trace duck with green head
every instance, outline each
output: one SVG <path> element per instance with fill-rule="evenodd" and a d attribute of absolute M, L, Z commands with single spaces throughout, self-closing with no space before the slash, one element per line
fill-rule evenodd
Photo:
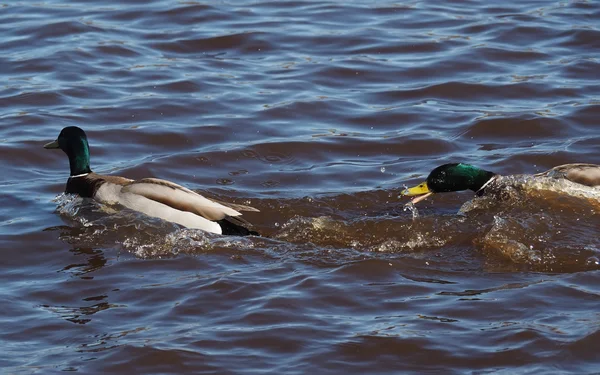
<path fill-rule="evenodd" d="M 169 181 L 153 178 L 147 178 L 135 180 L 117 176 L 107 176 L 94 173 L 90 168 L 90 155 L 87 137 L 84 131 L 78 127 L 71 126 L 63 128 L 56 140 L 43 146 L 47 149 L 61 149 L 67 154 L 70 166 L 70 175 L 64 192 L 79 195 L 86 198 L 92 198 L 101 203 L 110 205 L 119 204 L 133 210 L 187 227 L 199 229 L 218 234 L 249 235 L 259 235 L 247 229 L 248 222 L 240 218 L 240 211 L 250 211 L 259 212 L 255 208 L 243 205 L 222 202 L 207 198 L 189 189 Z"/>
<path fill-rule="evenodd" d="M 452 163 L 439 166 L 432 170 L 425 181 L 418 185 L 404 190 L 401 195 L 406 196 L 413 196 L 411 203 L 415 204 L 436 193 L 454 192 L 468 190 L 472 190 L 478 195 L 485 194 L 487 189 L 502 189 L 506 181 L 502 180 L 503 176 L 476 167 L 469 164 L 459 163 Z M 600 165 L 579 163 L 561 165 L 541 173 L 531 176 L 535 178 L 543 178 L 560 179 L 584 186 L 595 188 L 600 188 Z"/>

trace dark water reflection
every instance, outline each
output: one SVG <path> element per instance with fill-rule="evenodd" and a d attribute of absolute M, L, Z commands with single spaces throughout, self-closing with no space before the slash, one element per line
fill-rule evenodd
<path fill-rule="evenodd" d="M 596 196 L 571 197 L 544 192 L 497 201 L 462 193 L 435 196 L 410 211 L 398 197 L 403 185 L 421 181 L 433 167 L 451 161 L 469 162 L 504 175 L 539 172 L 555 165 L 574 162 L 600 163 L 598 60 L 600 7 L 593 1 L 461 2 L 208 2 L 131 1 L 126 3 L 45 1 L 1 3 L 0 112 L 0 229 L 3 350 L 0 365 L 8 373 L 82 372 L 139 373 L 443 373 L 594 373 L 598 371 L 600 242 L 597 237 L 599 204 Z M 61 194 L 68 169 L 64 154 L 40 148 L 67 125 L 81 125 L 89 135 L 93 167 L 97 172 L 169 179 L 216 198 L 257 207 L 261 212 L 244 215 L 264 237 L 223 237 L 185 229 L 125 210 L 115 210 Z"/>

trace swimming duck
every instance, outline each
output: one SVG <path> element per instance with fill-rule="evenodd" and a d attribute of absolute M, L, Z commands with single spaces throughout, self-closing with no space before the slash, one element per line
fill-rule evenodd
<path fill-rule="evenodd" d="M 94 173 L 90 168 L 90 157 L 88 141 L 85 132 L 77 126 L 64 127 L 56 140 L 43 146 L 47 149 L 61 149 L 68 155 L 70 166 L 70 176 L 67 181 L 65 192 L 87 198 L 92 198 L 101 203 L 110 205 L 119 204 L 133 210 L 190 228 L 200 229 L 209 232 L 220 234 L 247 235 L 258 235 L 258 233 L 247 229 L 248 222 L 240 218 L 240 211 L 248 211 L 259 212 L 255 208 L 243 205 L 227 203 L 209 199 L 191 190 L 172 182 L 154 178 L 147 178 L 135 180 L 117 176 L 107 176 Z"/>
<path fill-rule="evenodd" d="M 484 170 L 468 164 L 460 163 L 451 163 L 436 167 L 421 184 L 404 190 L 400 195 L 407 196 L 416 196 L 411 201 L 414 205 L 435 193 L 453 192 L 467 190 L 472 190 L 478 195 L 483 195 L 488 190 L 499 189 L 505 185 L 515 183 L 514 179 L 510 181 L 505 177 L 492 172 Z M 600 188 L 600 165 L 578 163 L 557 166 L 547 171 L 530 176 L 535 179 L 545 177 L 551 179 L 568 181 L 581 186 Z"/>

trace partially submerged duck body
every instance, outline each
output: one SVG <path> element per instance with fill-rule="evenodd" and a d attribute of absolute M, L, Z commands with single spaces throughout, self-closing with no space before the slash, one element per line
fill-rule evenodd
<path fill-rule="evenodd" d="M 600 199 L 600 165 L 579 163 L 561 165 L 544 172 L 533 175 L 521 175 L 503 176 L 463 163 L 445 164 L 434 169 L 423 183 L 413 187 L 405 189 L 402 193 L 403 196 L 413 196 L 411 203 L 415 204 L 434 194 L 439 193 L 472 190 L 479 196 L 483 195 L 502 196 L 512 189 L 523 191 L 528 194 L 534 191 L 552 191 L 585 198 Z"/>
<path fill-rule="evenodd" d="M 240 218 L 240 211 L 250 211 L 259 212 L 255 208 L 243 205 L 227 203 L 209 199 L 189 189 L 169 181 L 153 178 L 147 178 L 139 180 L 132 180 L 124 177 L 100 175 L 91 171 L 89 164 L 90 155 L 87 137 L 84 131 L 77 127 L 65 127 L 56 141 L 48 143 L 43 147 L 51 149 L 59 148 L 63 150 L 69 158 L 71 173 L 64 192 L 79 195 L 85 198 L 92 198 L 101 203 L 110 205 L 119 204 L 133 210 L 190 228 L 199 229 L 218 234 L 247 235 L 258 235 L 258 233 L 247 229 L 248 222 Z"/>
<path fill-rule="evenodd" d="M 534 175 L 534 177 L 548 177 L 556 179 L 566 180 L 581 185 L 596 188 L 600 188 L 600 165 L 580 163 L 576 163 L 572 164 L 566 164 L 555 167 L 547 171 Z"/>

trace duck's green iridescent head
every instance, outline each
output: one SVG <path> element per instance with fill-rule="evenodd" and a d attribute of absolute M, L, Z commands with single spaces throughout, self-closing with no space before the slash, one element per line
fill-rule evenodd
<path fill-rule="evenodd" d="M 432 171 L 424 182 L 416 186 L 409 188 L 401 193 L 405 196 L 418 196 L 411 202 L 416 203 L 435 193 L 451 192 L 467 190 L 478 191 L 497 174 L 481 169 L 468 164 L 459 163 L 443 164 Z"/>
<path fill-rule="evenodd" d="M 84 131 L 78 127 L 72 126 L 63 128 L 58 137 L 55 141 L 45 144 L 43 148 L 50 149 L 61 149 L 67 154 L 70 164 L 71 176 L 75 176 L 92 172 L 91 171 L 90 166 L 90 158 L 89 147 L 87 137 Z"/>

